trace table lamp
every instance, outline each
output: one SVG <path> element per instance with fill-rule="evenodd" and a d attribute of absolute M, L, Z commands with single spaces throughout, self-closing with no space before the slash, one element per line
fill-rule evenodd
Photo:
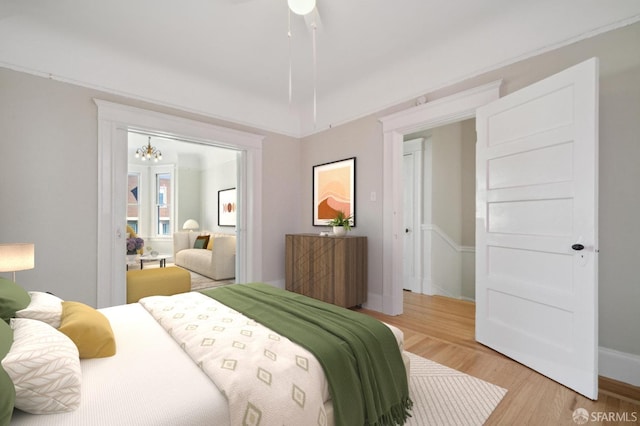
<path fill-rule="evenodd" d="M 34 253 L 35 249 L 33 243 L 6 243 L 4 244 L 0 244 L 0 272 L 13 272 L 13 280 L 15 283 L 15 272 L 34 268 Z"/>
<path fill-rule="evenodd" d="M 196 230 L 200 227 L 199 226 L 198 222 L 192 219 L 188 219 L 183 225 L 183 229 L 191 231 Z"/>

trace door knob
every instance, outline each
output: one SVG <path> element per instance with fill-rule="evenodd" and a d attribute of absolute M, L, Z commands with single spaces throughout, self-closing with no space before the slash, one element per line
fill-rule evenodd
<path fill-rule="evenodd" d="M 409 228 L 406 228 L 405 231 L 405 233 L 409 233 L 410 232 Z"/>
<path fill-rule="evenodd" d="M 572 249 L 576 251 L 580 251 L 584 249 L 585 248 L 584 245 L 577 243 L 571 246 Z"/>

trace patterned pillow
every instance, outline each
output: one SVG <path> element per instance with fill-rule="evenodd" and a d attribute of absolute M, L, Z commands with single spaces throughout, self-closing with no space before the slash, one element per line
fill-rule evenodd
<path fill-rule="evenodd" d="M 54 295 L 48 293 L 31 291 L 29 294 L 32 300 L 26 308 L 18 311 L 14 314 L 18 318 L 28 318 L 42 321 L 50 325 L 56 329 L 60 327 L 60 323 L 62 312 L 62 304 L 63 300 Z"/>
<path fill-rule="evenodd" d="M 44 322 L 23 318 L 15 318 L 10 320 L 14 335 L 14 341 L 9 352 L 1 362 L 4 369 L 12 380 L 16 391 L 15 407 L 26 412 L 34 414 L 45 414 L 66 412 L 76 410 L 80 403 L 81 377 L 81 368 L 76 346 L 69 338 Z"/>
<path fill-rule="evenodd" d="M 0 369 L 0 425 L 9 425 L 14 410 L 15 390 L 13 383 L 11 379 L 1 366 Z M 13 331 L 9 325 L 4 321 L 0 320 L 0 361 L 9 352 L 13 342 Z"/>

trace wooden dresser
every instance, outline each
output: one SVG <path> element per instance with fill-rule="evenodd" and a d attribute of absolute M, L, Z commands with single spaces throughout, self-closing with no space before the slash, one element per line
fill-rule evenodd
<path fill-rule="evenodd" d="M 367 237 L 355 236 L 336 237 L 332 236 L 321 236 L 314 234 L 286 234 L 286 289 L 298 293 L 340 306 L 347 307 L 359 306 L 366 301 L 367 293 Z"/>

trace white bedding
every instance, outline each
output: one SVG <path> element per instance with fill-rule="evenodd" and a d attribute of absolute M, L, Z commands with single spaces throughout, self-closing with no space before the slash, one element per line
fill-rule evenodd
<path fill-rule="evenodd" d="M 330 400 L 329 384 L 320 362 L 308 350 L 213 298 L 197 292 L 189 292 L 170 296 L 155 296 L 143 298 L 139 302 L 175 340 L 221 391 L 228 399 L 231 425 L 253 424 L 256 417 L 262 425 L 326 425 L 325 402 Z"/>
<path fill-rule="evenodd" d="M 231 424 L 227 399 L 193 361 L 189 356 L 139 303 L 99 309 L 110 321 L 116 340 L 116 356 L 106 358 L 81 360 L 82 376 L 81 404 L 77 410 L 69 413 L 42 415 L 36 415 L 14 410 L 11 426 L 125 426 L 136 425 L 145 426 L 206 425 L 225 426 Z M 333 408 L 330 401 L 325 404 L 328 426 L 333 425 Z M 402 351 L 403 337 L 401 330 L 387 324 L 394 334 Z M 408 358 L 403 354 L 408 373 L 409 369 Z"/>
<path fill-rule="evenodd" d="M 229 425 L 229 416 L 227 400 L 210 380 L 141 305 L 136 303 L 100 309 L 109 319 L 116 338 L 117 351 L 115 357 L 81 360 L 83 378 L 81 404 L 78 410 L 68 413 L 44 415 L 34 415 L 15 410 L 11 425 L 76 426 L 152 425 L 157 426 L 194 425 Z"/>

